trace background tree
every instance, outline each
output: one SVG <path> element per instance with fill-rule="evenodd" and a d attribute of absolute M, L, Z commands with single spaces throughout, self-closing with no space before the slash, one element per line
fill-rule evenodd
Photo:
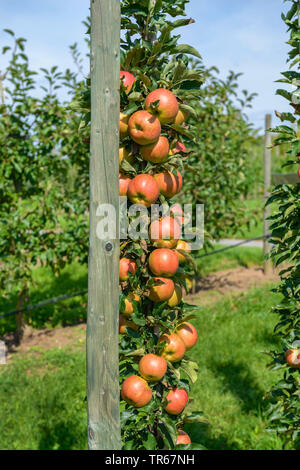
<path fill-rule="evenodd" d="M 68 263 L 75 259 L 87 261 L 87 179 L 82 179 L 81 173 L 72 184 L 71 176 L 77 166 L 88 165 L 88 147 L 83 137 L 75 132 L 79 122 L 79 115 L 70 112 L 57 96 L 57 91 L 65 84 L 71 89 L 71 94 L 75 95 L 80 87 L 76 75 L 68 70 L 63 74 L 54 67 L 50 70 L 42 69 L 44 80 L 49 86 L 42 86 L 43 94 L 40 99 L 35 96 L 37 85 L 37 73 L 31 70 L 24 50 L 25 38 L 15 38 L 13 31 L 7 30 L 14 42 L 13 46 L 4 47 L 2 53 L 12 53 L 8 66 L 2 75 L 2 102 L 0 108 L 0 157 L 1 161 L 0 178 L 0 258 L 5 259 L 1 264 L 0 284 L 5 296 L 13 291 L 18 293 L 17 309 L 22 308 L 29 299 L 29 288 L 32 283 L 32 269 L 39 264 L 51 267 L 56 275 Z M 23 319 L 22 315 L 17 315 L 18 341 L 22 334 Z"/>

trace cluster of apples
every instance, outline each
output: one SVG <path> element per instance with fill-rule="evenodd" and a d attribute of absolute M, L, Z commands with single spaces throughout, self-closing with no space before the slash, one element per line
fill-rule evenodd
<path fill-rule="evenodd" d="M 155 164 L 164 163 L 170 156 L 181 152 L 186 153 L 186 148 L 183 143 L 178 141 L 174 147 L 170 148 L 169 142 L 166 136 L 161 135 L 162 129 L 162 125 L 171 123 L 176 124 L 182 124 L 187 117 L 187 114 L 179 109 L 178 101 L 173 93 L 166 89 L 161 88 L 151 92 L 147 97 L 145 101 L 145 109 L 137 111 L 130 116 L 120 112 L 120 136 L 123 138 L 129 136 L 138 146 L 140 155 L 144 160 Z M 132 180 L 121 173 L 119 175 L 119 191 L 121 196 L 128 196 L 131 202 L 137 204 L 141 204 L 149 207 L 156 202 L 160 194 L 168 198 L 172 197 L 179 193 L 182 187 L 182 176 L 178 170 L 175 175 L 168 171 L 152 174 L 139 174 Z M 120 74 L 127 93 L 129 93 L 136 78 L 131 73 L 122 71 Z M 119 163 L 124 158 L 131 162 L 132 156 L 124 146 L 119 149 Z M 158 106 L 154 106 L 156 102 L 160 102 Z"/>
<path fill-rule="evenodd" d="M 129 136 L 138 147 L 139 153 L 144 160 L 156 164 L 164 163 L 172 155 L 186 151 L 184 144 L 178 141 L 171 150 L 167 137 L 161 135 L 163 125 L 172 123 L 181 124 L 187 119 L 187 114 L 179 109 L 178 101 L 173 93 L 166 89 L 161 88 L 151 92 L 146 98 L 143 110 L 137 111 L 130 116 L 120 113 L 120 134 L 122 138 Z M 181 231 L 180 227 L 184 222 L 184 214 L 179 205 L 175 204 L 170 208 L 170 215 L 154 221 L 150 224 L 149 233 L 151 244 L 155 248 L 148 257 L 148 266 L 155 283 L 149 285 L 144 294 L 154 303 L 165 301 L 171 309 L 181 302 L 183 294 L 181 286 L 172 280 L 180 265 L 186 262 L 186 258 L 181 252 L 190 252 L 190 245 L 180 238 Z M 186 352 L 196 344 L 199 335 L 193 325 L 182 321 L 173 332 L 162 334 L 157 343 L 163 343 L 160 355 L 150 353 L 145 355 L 139 360 L 139 375 L 129 376 L 122 384 L 121 396 L 127 403 L 136 407 L 143 407 L 152 400 L 152 390 L 149 384 L 163 381 L 167 370 L 167 361 L 178 362 L 183 358 Z M 152 174 L 139 174 L 132 179 L 120 173 L 119 178 L 120 195 L 128 197 L 131 202 L 149 207 L 156 202 L 160 194 L 169 199 L 179 193 L 182 186 L 182 177 L 178 170 L 176 174 L 166 171 L 157 173 L 153 170 Z M 134 302 L 141 303 L 141 298 L 136 292 L 130 292 L 126 297 L 120 314 L 119 331 L 125 335 L 127 327 L 136 331 L 139 327 L 130 318 L 134 311 Z M 167 404 L 164 411 L 172 415 L 180 415 L 190 399 L 185 389 L 176 388 L 168 391 L 166 396 Z M 134 275 L 137 270 L 137 263 L 132 259 L 124 257 L 120 259 L 119 276 L 121 286 L 125 286 L 130 274 Z M 136 78 L 129 72 L 121 71 L 120 76 L 127 94 L 129 94 Z M 125 158 L 132 164 L 134 157 L 122 146 L 119 150 L 119 164 Z M 178 430 L 177 444 L 187 444 L 191 442 L 189 437 L 183 430 Z"/>

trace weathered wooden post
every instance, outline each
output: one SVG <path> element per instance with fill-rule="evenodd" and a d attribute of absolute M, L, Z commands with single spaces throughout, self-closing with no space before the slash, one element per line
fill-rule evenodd
<path fill-rule="evenodd" d="M 119 369 L 118 352 L 118 313 L 119 291 L 118 287 L 119 269 L 119 215 L 118 210 L 119 200 L 118 177 L 119 121 L 120 55 L 120 0 L 91 0 L 91 134 L 90 157 L 90 230 L 89 253 L 88 295 L 87 350 L 87 390 L 88 412 L 88 439 L 89 449 L 96 450 L 120 449 L 120 429 L 119 386 L 118 373 Z M 116 216 L 116 235 L 108 231 L 106 236 L 100 235 L 98 225 L 105 204 L 114 209 Z M 115 218 L 110 210 L 110 223 Z"/>
<path fill-rule="evenodd" d="M 264 202 L 266 202 L 270 195 L 271 179 L 271 149 L 267 147 L 271 146 L 272 140 L 270 132 L 266 132 L 271 126 L 271 114 L 267 114 L 265 117 L 265 129 L 264 152 Z M 270 206 L 264 207 L 264 255 L 266 256 L 270 251 L 270 246 L 268 238 L 265 237 L 269 235 L 269 223 L 268 218 L 271 214 L 270 210 Z M 266 275 L 272 271 L 272 263 L 270 259 L 264 260 L 264 272 Z"/>

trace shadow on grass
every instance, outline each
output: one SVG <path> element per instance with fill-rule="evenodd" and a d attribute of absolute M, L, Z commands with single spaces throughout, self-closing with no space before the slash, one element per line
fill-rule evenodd
<path fill-rule="evenodd" d="M 195 423 L 186 424 L 184 428 L 191 438 L 192 442 L 197 443 L 201 443 L 206 449 L 211 450 L 243 450 L 235 443 L 229 443 L 228 439 L 223 434 L 217 437 L 212 434 L 212 429 L 209 424 Z"/>
<path fill-rule="evenodd" d="M 71 421 L 67 422 L 63 421 L 59 421 L 53 426 L 46 427 L 46 425 L 40 429 L 41 436 L 39 441 L 38 448 L 40 450 L 64 450 L 85 449 L 86 447 L 83 436 L 78 434 L 77 427 L 77 423 Z"/>
<path fill-rule="evenodd" d="M 211 364 L 210 366 L 212 369 L 220 378 L 223 377 L 222 384 L 227 391 L 228 391 L 239 400 L 242 411 L 246 413 L 253 411 L 258 412 L 262 404 L 265 392 L 257 382 L 256 378 L 252 376 L 250 370 L 243 363 L 236 363 L 229 362 L 221 364 Z"/>

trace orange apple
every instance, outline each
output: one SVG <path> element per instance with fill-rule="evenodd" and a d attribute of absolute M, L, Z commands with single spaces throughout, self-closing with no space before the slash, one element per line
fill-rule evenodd
<path fill-rule="evenodd" d="M 148 384 L 145 380 L 138 376 L 131 376 L 126 379 L 123 383 L 121 389 L 121 395 L 122 399 L 126 401 L 127 403 L 136 407 L 142 407 L 146 405 L 151 401 L 152 397 L 152 391 Z"/>
<path fill-rule="evenodd" d="M 134 76 L 134 75 L 129 72 L 125 71 L 120 71 L 120 78 L 126 90 L 126 94 L 129 94 L 131 90 L 133 85 L 136 80 Z"/>
<path fill-rule="evenodd" d="M 181 230 L 179 225 L 171 216 L 166 216 L 161 219 L 153 221 L 150 225 L 149 232 L 150 238 L 153 243 L 156 247 L 163 248 L 169 248 L 171 249 L 175 247 L 179 239 L 181 234 Z"/>
<path fill-rule="evenodd" d="M 175 388 L 175 389 L 170 391 L 167 395 L 166 398 L 169 402 L 165 408 L 165 409 L 169 414 L 174 415 L 176 415 L 181 414 L 188 402 L 189 397 L 185 389 L 181 389 Z"/>
<path fill-rule="evenodd" d="M 159 248 L 161 249 L 156 249 L 150 254 L 149 259 L 149 267 L 152 272 L 155 276 L 160 276 L 171 277 L 176 274 L 179 265 L 178 258 L 177 254 L 173 251 L 169 249 L 163 248 Z"/>
<path fill-rule="evenodd" d="M 163 357 L 171 362 L 177 362 L 181 360 L 185 355 L 186 349 L 185 345 L 180 337 L 175 333 L 169 334 L 163 334 L 159 339 L 157 343 L 166 342 L 163 348 L 161 355 Z"/>
<path fill-rule="evenodd" d="M 128 327 L 135 331 L 137 331 L 139 327 L 134 323 L 131 321 L 130 321 L 122 315 L 119 315 L 119 333 L 122 334 L 126 334 L 127 332 L 126 328 Z"/>
<path fill-rule="evenodd" d="M 155 277 L 154 280 L 154 285 L 149 288 L 149 299 L 156 303 L 161 301 L 165 301 L 169 300 L 172 296 L 174 291 L 174 283 L 171 279 L 160 277 Z"/>
<path fill-rule="evenodd" d="M 182 430 L 178 430 L 177 438 L 176 443 L 176 445 L 184 445 L 191 444 L 191 440 L 188 434 Z"/>
<path fill-rule="evenodd" d="M 186 111 L 181 109 L 180 108 L 176 116 L 175 121 L 175 125 L 180 125 L 188 119 L 189 115 L 190 114 Z"/>
<path fill-rule="evenodd" d="M 140 152 L 144 160 L 154 163 L 161 163 L 165 161 L 168 157 L 169 155 L 169 142 L 167 138 L 163 136 L 160 136 L 157 142 L 151 143 L 153 144 L 145 145 L 140 147 Z"/>
<path fill-rule="evenodd" d="M 144 110 L 141 110 L 134 113 L 130 118 L 128 123 L 128 127 L 129 133 L 133 141 L 140 145 L 148 145 L 157 142 L 159 138 L 161 131 L 161 125 L 159 121 L 156 117 Z"/>
<path fill-rule="evenodd" d="M 182 177 L 179 171 L 178 170 L 176 175 L 175 175 L 169 171 L 167 172 L 159 173 L 154 175 L 154 177 L 158 183 L 161 194 L 162 194 L 167 198 L 171 198 L 180 192 L 182 187 Z"/>
<path fill-rule="evenodd" d="M 140 204 L 149 207 L 156 202 L 159 196 L 159 187 L 157 182 L 154 177 L 148 174 L 140 174 L 130 181 L 128 188 L 128 196 L 131 202 L 135 204 Z"/>
<path fill-rule="evenodd" d="M 178 305 L 181 302 L 182 298 L 182 289 L 179 285 L 175 285 L 174 293 L 173 293 L 172 297 L 168 300 L 168 304 L 170 307 L 174 307 Z"/>
<path fill-rule="evenodd" d="M 119 280 L 121 281 L 125 281 L 129 279 L 129 273 L 131 274 L 135 274 L 137 267 L 136 262 L 130 259 L 126 258 L 121 258 L 119 264 Z"/>
<path fill-rule="evenodd" d="M 174 155 L 182 152 L 183 153 L 187 153 L 187 150 L 184 144 L 183 143 L 178 141 L 175 147 L 171 149 L 170 148 L 169 155 Z"/>
<path fill-rule="evenodd" d="M 148 381 L 152 382 L 156 382 L 162 379 L 165 374 L 166 374 L 167 370 L 167 363 L 165 359 L 160 356 L 153 354 L 147 354 L 140 360 L 139 365 L 139 371 L 142 377 Z"/>
<path fill-rule="evenodd" d="M 166 124 L 174 122 L 179 110 L 179 105 L 175 95 L 168 90 L 163 88 L 159 88 L 151 92 L 147 97 L 145 103 L 145 109 L 150 112 L 157 115 L 159 119 L 162 124 Z M 156 102 L 159 101 L 158 107 L 154 109 L 152 108 L 151 104 Z"/>
<path fill-rule="evenodd" d="M 298 349 L 292 348 L 294 349 L 288 349 L 286 352 L 286 361 L 289 365 L 290 367 L 295 368 L 299 368 L 300 370 L 300 350 Z"/>
<path fill-rule="evenodd" d="M 126 196 L 127 194 L 128 188 L 129 182 L 130 184 L 131 179 L 122 174 L 119 174 L 119 195 L 122 196 Z"/>
<path fill-rule="evenodd" d="M 128 295 L 124 300 L 124 307 L 122 311 L 120 312 L 125 316 L 130 316 L 134 312 L 134 308 L 133 301 L 135 301 L 139 303 L 141 302 L 141 299 L 139 295 L 135 293 L 132 292 L 128 294 Z"/>
<path fill-rule="evenodd" d="M 125 114 L 121 112 L 120 113 L 120 137 L 123 138 L 127 136 L 128 136 L 128 125 L 130 116 Z"/>
<path fill-rule="evenodd" d="M 188 322 L 185 322 L 180 324 L 176 330 L 177 335 L 181 338 L 185 345 L 186 349 L 186 350 L 190 350 L 193 346 L 194 347 L 197 342 L 198 338 L 198 334 L 196 329 L 195 328 L 192 324 Z"/>
<path fill-rule="evenodd" d="M 178 251 L 177 250 L 181 250 L 187 253 L 190 253 L 191 251 L 191 245 L 187 242 L 183 240 L 179 240 L 177 243 L 176 248 L 176 251 L 178 258 L 180 264 L 184 264 L 186 262 L 186 258 L 183 254 Z"/>

